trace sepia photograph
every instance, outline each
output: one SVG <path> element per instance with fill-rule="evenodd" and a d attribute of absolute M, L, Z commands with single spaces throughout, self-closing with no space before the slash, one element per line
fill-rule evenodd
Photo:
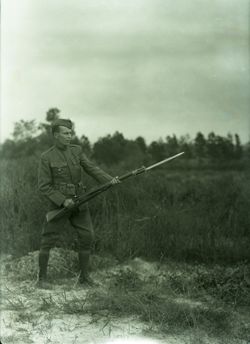
<path fill-rule="evenodd" d="M 244 0 L 1 0 L 1 22 L 0 169 L 0 344 L 250 344 L 250 22 L 250 1 Z"/>

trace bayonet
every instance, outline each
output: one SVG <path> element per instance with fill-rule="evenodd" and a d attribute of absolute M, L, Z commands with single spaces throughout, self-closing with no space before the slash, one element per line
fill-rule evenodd
<path fill-rule="evenodd" d="M 112 184 L 112 182 L 108 182 L 96 188 L 94 188 L 81 196 L 76 197 L 74 201 L 74 206 L 70 208 L 66 208 L 64 207 L 50 211 L 46 214 L 47 223 L 48 222 L 49 222 L 56 219 L 61 217 L 69 213 L 74 209 L 79 207 L 82 204 L 87 202 L 98 195 L 107 190 L 111 187 L 118 184 Z M 132 176 L 135 176 L 146 172 L 157 167 L 178 157 L 184 154 L 184 152 L 182 152 L 163 160 L 148 167 L 146 167 L 142 166 L 142 167 L 127 173 L 119 177 L 118 177 L 120 181 L 122 181 Z"/>

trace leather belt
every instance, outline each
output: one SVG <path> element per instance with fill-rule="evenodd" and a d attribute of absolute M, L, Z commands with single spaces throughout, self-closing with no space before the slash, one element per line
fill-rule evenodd
<path fill-rule="evenodd" d="M 82 193 L 86 191 L 86 186 L 83 185 L 82 182 L 76 183 L 78 184 L 66 183 L 62 182 L 54 185 L 55 189 L 59 190 L 62 193 L 66 195 L 74 196 Z"/>

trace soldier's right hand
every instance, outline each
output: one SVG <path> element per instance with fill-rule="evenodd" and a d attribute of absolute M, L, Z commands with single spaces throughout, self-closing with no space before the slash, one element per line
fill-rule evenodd
<path fill-rule="evenodd" d="M 68 208 L 72 208 L 75 204 L 73 200 L 71 199 L 66 199 L 63 204 L 64 207 Z"/>

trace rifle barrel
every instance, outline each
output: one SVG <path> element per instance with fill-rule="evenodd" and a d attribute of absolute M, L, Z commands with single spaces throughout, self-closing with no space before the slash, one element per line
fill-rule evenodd
<path fill-rule="evenodd" d="M 75 206 L 72 208 L 73 209 L 93 198 L 113 186 L 112 182 L 108 182 L 98 187 L 91 190 L 87 193 L 82 196 L 78 197 L 77 201 L 75 202 Z M 152 169 L 165 163 L 180 156 L 180 155 L 184 154 L 184 151 L 173 156 L 147 167 L 142 166 L 142 167 L 127 173 L 119 177 L 120 181 L 124 180 L 132 176 L 135 176 L 146 172 L 147 171 Z M 60 208 L 62 209 L 55 210 L 48 212 L 46 216 L 47 222 L 49 222 L 60 217 L 69 212 L 70 212 L 71 209 L 64 208 Z"/>

